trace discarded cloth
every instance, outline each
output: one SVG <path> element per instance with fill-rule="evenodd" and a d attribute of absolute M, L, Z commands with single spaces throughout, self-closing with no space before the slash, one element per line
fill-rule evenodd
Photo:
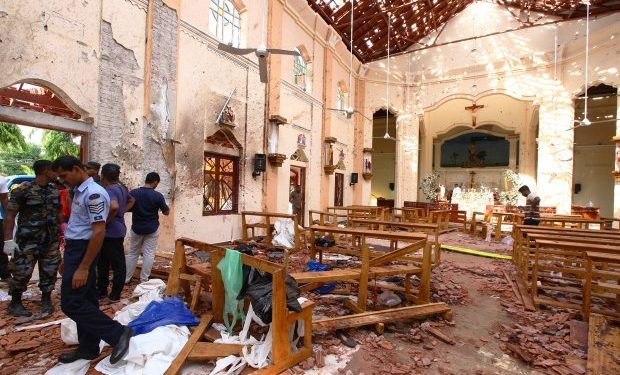
<path fill-rule="evenodd" d="M 79 344 L 77 332 L 77 327 L 76 322 L 69 318 L 65 318 L 60 324 L 61 330 L 61 338 L 64 343 L 68 345 L 75 345 Z"/>
<path fill-rule="evenodd" d="M 273 297 L 272 275 L 268 273 L 252 268 L 247 279 L 243 284 L 249 286 L 236 297 L 240 300 L 247 296 L 250 297 L 252 305 L 256 314 L 264 323 L 269 324 L 272 320 L 272 295 Z M 301 311 L 301 306 L 297 300 L 300 296 L 300 291 L 296 281 L 290 275 L 286 275 L 285 284 L 286 291 L 287 307 L 291 310 L 297 312 Z"/>
<path fill-rule="evenodd" d="M 271 243 L 275 246 L 281 246 L 287 248 L 295 248 L 295 225 L 293 219 L 280 219 L 275 222 L 274 227 L 274 235 Z"/>
<path fill-rule="evenodd" d="M 226 253 L 223 259 L 218 263 L 217 267 L 220 271 L 225 290 L 224 323 L 230 333 L 238 319 L 245 319 L 243 308 L 243 301 L 238 301 L 237 297 L 243 286 L 243 272 L 240 252 L 230 249 L 226 249 Z M 228 320 L 230 315 L 232 315 L 232 321 Z"/>
<path fill-rule="evenodd" d="M 315 239 L 315 245 L 321 247 L 328 247 L 335 246 L 336 244 L 335 240 L 331 238 L 324 236 L 323 236 Z"/>
<path fill-rule="evenodd" d="M 326 271 L 331 269 L 330 265 L 325 265 L 313 260 L 309 260 L 307 264 L 307 271 L 312 272 Z M 320 287 L 313 290 L 315 292 L 322 295 L 327 294 L 331 292 L 336 288 L 337 284 L 336 282 L 331 282 L 326 284 L 325 284 Z"/>
<path fill-rule="evenodd" d="M 135 319 L 127 325 L 132 328 L 134 336 L 144 334 L 149 332 L 160 326 L 174 325 L 187 326 L 197 326 L 199 321 L 178 297 L 173 297 L 160 301 L 151 301 L 144 311 Z"/>
<path fill-rule="evenodd" d="M 162 294 L 166 287 L 166 285 L 164 281 L 160 279 L 151 279 L 138 285 L 137 285 L 132 294 L 132 297 L 137 297 L 141 300 L 149 300 L 147 301 L 156 300 L 160 300 Z"/>
<path fill-rule="evenodd" d="M 45 375 L 64 375 L 68 374 L 75 375 L 85 375 L 90 367 L 90 360 L 81 359 L 74 362 L 64 364 L 60 363 L 46 372 Z"/>
<path fill-rule="evenodd" d="M 95 369 L 107 375 L 155 375 L 164 374 L 170 365 L 180 352 L 188 341 L 190 333 L 188 328 L 184 326 L 167 325 L 167 326 L 159 327 L 148 333 L 132 337 L 130 341 L 128 352 L 124 359 L 115 365 L 111 365 L 108 356 L 97 364 Z"/>

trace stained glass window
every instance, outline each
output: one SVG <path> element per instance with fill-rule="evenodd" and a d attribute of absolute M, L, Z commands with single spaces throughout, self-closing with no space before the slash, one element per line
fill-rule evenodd
<path fill-rule="evenodd" d="M 210 0 L 209 18 L 208 22 L 209 32 L 215 36 L 224 43 L 228 44 L 232 43 L 234 47 L 240 47 L 240 34 L 241 24 L 239 12 L 236 8 L 231 0 Z"/>
<path fill-rule="evenodd" d="M 210 215 L 232 213 L 237 213 L 238 201 L 238 158 L 216 154 L 205 153 L 204 185 L 203 202 L 203 215 Z"/>

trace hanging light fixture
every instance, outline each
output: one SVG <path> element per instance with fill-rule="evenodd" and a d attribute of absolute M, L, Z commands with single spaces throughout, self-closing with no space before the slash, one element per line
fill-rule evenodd
<path fill-rule="evenodd" d="M 396 139 L 390 136 L 388 127 L 389 123 L 389 95 L 390 89 L 389 91 L 390 79 L 390 39 L 391 17 L 391 12 L 388 12 L 387 38 L 387 68 L 386 91 L 386 125 L 385 130 L 384 139 L 390 139 L 394 140 Z"/>

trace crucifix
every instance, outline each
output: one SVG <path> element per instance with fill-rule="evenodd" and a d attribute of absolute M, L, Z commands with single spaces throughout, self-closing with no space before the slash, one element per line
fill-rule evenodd
<path fill-rule="evenodd" d="M 465 107 L 465 110 L 470 111 L 471 111 L 472 121 L 472 127 L 475 128 L 476 126 L 476 121 L 477 111 L 485 107 L 483 106 L 485 105 L 478 105 L 474 102 L 471 106 Z"/>

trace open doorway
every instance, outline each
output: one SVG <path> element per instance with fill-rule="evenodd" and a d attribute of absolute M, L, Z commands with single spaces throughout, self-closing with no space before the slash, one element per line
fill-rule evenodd
<path fill-rule="evenodd" d="M 371 196 L 373 201 L 376 201 L 378 206 L 394 206 L 395 192 L 396 145 L 396 118 L 393 113 L 381 109 L 373 114 L 373 137 L 372 141 L 373 157 L 373 174 L 371 182 Z"/>
<path fill-rule="evenodd" d="M 32 175 L 32 165 L 35 160 L 42 159 L 52 160 L 62 155 L 72 155 L 86 159 L 86 150 L 88 125 L 82 121 L 82 114 L 71 108 L 51 89 L 39 84 L 24 82 L 20 82 L 0 89 L 0 174 L 7 176 L 24 175 Z"/>
<path fill-rule="evenodd" d="M 298 216 L 298 223 L 303 226 L 304 226 L 305 211 L 306 207 L 305 203 L 306 189 L 306 167 L 290 166 L 290 173 L 289 196 L 295 199 L 293 200 L 300 200 L 299 205 L 293 202 L 291 202 L 293 206 L 293 213 Z M 295 187 L 299 185 L 300 191 L 294 193 Z M 296 197 L 298 193 L 299 197 Z"/>
<path fill-rule="evenodd" d="M 610 173 L 614 168 L 615 145 L 612 139 L 616 133 L 617 88 L 602 84 L 588 89 L 588 119 L 593 123 L 589 126 L 577 127 L 574 132 L 574 158 L 573 181 L 574 185 L 572 202 L 573 206 L 584 206 L 599 207 L 601 217 L 613 217 L 614 195 L 614 178 Z M 582 94 L 575 99 L 575 120 L 582 120 L 584 116 L 585 95 Z"/>

